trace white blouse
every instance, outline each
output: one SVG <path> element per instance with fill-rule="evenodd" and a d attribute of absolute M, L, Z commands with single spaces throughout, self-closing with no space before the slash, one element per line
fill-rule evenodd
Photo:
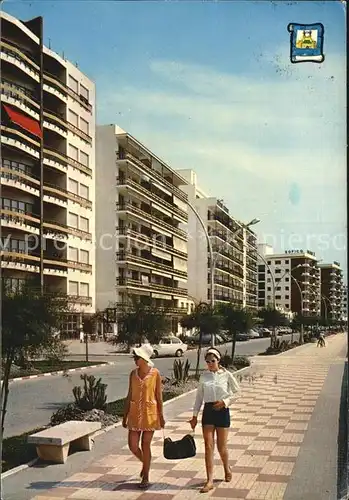
<path fill-rule="evenodd" d="M 231 405 L 236 396 L 236 393 L 240 391 L 239 385 L 232 373 L 224 368 L 222 368 L 215 372 L 205 371 L 200 378 L 193 410 L 193 416 L 197 416 L 199 413 L 203 402 L 206 403 L 213 403 L 222 400 L 227 408 Z"/>

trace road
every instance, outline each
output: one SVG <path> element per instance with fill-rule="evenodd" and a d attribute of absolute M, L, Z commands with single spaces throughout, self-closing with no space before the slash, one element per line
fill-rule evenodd
<path fill-rule="evenodd" d="M 10 390 L 8 406 L 8 412 L 6 416 L 4 437 L 16 435 L 47 424 L 53 412 L 63 405 L 73 401 L 72 389 L 76 385 L 80 385 L 80 371 L 66 376 L 59 375 L 15 382 L 10 385 Z M 117 364 L 85 371 L 81 373 L 89 373 L 102 378 L 103 383 L 108 384 L 107 393 L 109 402 L 126 396 L 129 374 L 134 366 L 131 356 L 114 355 L 105 357 L 106 361 L 112 361 Z M 247 342 L 237 342 L 236 354 L 252 356 L 264 351 L 270 344 L 270 339 L 254 339 Z M 163 376 L 171 376 L 174 358 L 159 358 L 154 362 Z M 196 357 L 196 351 L 188 351 L 183 358 L 189 358 L 194 368 Z M 231 343 L 218 347 L 223 354 L 226 350 L 231 353 Z M 97 360 L 102 361 L 103 356 L 98 356 Z M 291 337 L 283 336 L 284 340 Z"/>

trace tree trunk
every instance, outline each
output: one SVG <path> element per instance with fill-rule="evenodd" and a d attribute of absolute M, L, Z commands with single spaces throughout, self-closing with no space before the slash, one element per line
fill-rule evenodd
<path fill-rule="evenodd" d="M 3 382 L 1 392 L 1 421 L 2 437 L 4 434 L 4 428 L 5 416 L 7 411 L 7 407 L 9 391 L 9 381 L 11 368 L 13 363 L 14 357 L 13 353 L 8 353 L 8 357 L 6 358 L 5 367 L 3 375 Z"/>
<path fill-rule="evenodd" d="M 235 354 L 236 344 L 236 337 L 237 333 L 235 330 L 232 335 L 232 350 L 231 354 L 232 362 L 233 364 Z"/>
<path fill-rule="evenodd" d="M 195 374 L 196 379 L 200 378 L 199 377 L 199 373 L 200 361 L 201 356 L 202 338 L 202 334 L 200 330 L 199 341 L 199 345 L 197 353 L 197 360 Z"/>

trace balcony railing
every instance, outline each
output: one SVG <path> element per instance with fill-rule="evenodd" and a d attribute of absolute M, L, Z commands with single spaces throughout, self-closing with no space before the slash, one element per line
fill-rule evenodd
<path fill-rule="evenodd" d="M 150 213 L 143 210 L 135 206 L 128 202 L 124 203 L 116 203 L 116 211 L 128 211 L 143 218 L 148 219 L 152 223 L 156 225 L 162 226 L 166 229 L 179 236 L 186 239 L 187 237 L 186 233 L 182 230 L 171 225 L 156 217 Z"/>
<path fill-rule="evenodd" d="M 51 221 L 45 220 L 43 225 L 46 230 L 46 233 L 51 234 L 62 234 L 66 235 L 70 234 L 71 235 L 76 236 L 81 239 L 91 241 L 92 237 L 91 233 L 69 226 L 57 221 Z"/>
<path fill-rule="evenodd" d="M 10 249 L 7 249 L 0 252 L 1 260 L 5 261 L 10 262 L 25 264 L 29 264 L 34 263 L 34 264 L 40 262 L 40 257 L 35 256 L 30 254 L 25 251 L 21 252 Z"/>
<path fill-rule="evenodd" d="M 117 160 L 127 160 L 132 162 L 142 170 L 147 172 L 157 180 L 158 180 L 166 187 L 182 200 L 187 202 L 188 198 L 186 194 L 175 186 L 169 182 L 159 173 L 155 170 L 150 167 L 130 153 L 122 154 L 117 152 Z"/>
<path fill-rule="evenodd" d="M 187 296 L 188 293 L 186 289 L 171 287 L 152 282 L 146 283 L 142 281 L 129 278 L 117 278 L 117 286 L 124 287 L 130 287 L 142 289 L 149 289 L 152 291 L 156 292 L 156 291 L 168 293 L 175 295 Z"/>
<path fill-rule="evenodd" d="M 92 203 L 91 201 L 80 196 L 56 185 L 51 184 L 44 182 L 44 193 L 50 196 L 52 195 L 56 197 L 60 198 L 64 200 L 69 199 L 77 203 L 86 208 L 92 208 Z"/>
<path fill-rule="evenodd" d="M 159 263 L 155 261 L 135 255 L 130 252 L 116 252 L 116 259 L 118 262 L 123 261 L 128 261 L 132 263 L 138 264 L 142 266 L 155 268 L 156 269 L 163 270 L 168 273 L 175 274 L 182 277 L 187 278 L 187 272 L 178 270 L 171 266 Z"/>
<path fill-rule="evenodd" d="M 51 120 L 54 124 L 58 124 L 66 130 L 70 130 L 73 133 L 81 138 L 86 142 L 90 144 L 92 143 L 92 137 L 91 137 L 80 129 L 65 119 L 64 115 L 59 114 L 45 108 L 44 113 L 44 118 Z"/>
<path fill-rule="evenodd" d="M 39 189 L 40 185 L 40 180 L 33 174 L 29 173 L 25 173 L 19 170 L 12 168 L 0 166 L 1 179 L 10 180 L 20 183 L 26 186 L 32 188 Z"/>
<path fill-rule="evenodd" d="M 210 213 L 208 217 L 208 221 L 211 222 L 218 222 L 225 227 L 227 231 L 229 231 L 234 234 L 234 239 L 243 241 L 243 235 L 242 228 L 231 221 L 231 222 L 228 221 L 218 215 Z M 228 237 L 229 239 L 229 234 Z"/>
<path fill-rule="evenodd" d="M 61 163 L 65 166 L 69 165 L 90 176 L 92 176 L 92 170 L 78 161 L 68 156 L 60 151 L 54 149 L 50 147 L 44 147 L 44 154 L 47 158 L 52 159 L 53 157 L 53 161 L 57 161 Z"/>
<path fill-rule="evenodd" d="M 35 155 L 30 151 L 27 152 L 37 158 L 39 157 L 40 142 L 37 141 L 31 138 L 26 134 L 10 126 L 1 125 L 2 138 L 10 136 L 9 138 L 19 143 L 14 145 L 22 150 L 30 149 L 35 151 Z M 5 131 L 6 136 L 2 135 Z"/>
<path fill-rule="evenodd" d="M 10 221 L 16 223 L 20 223 L 20 224 L 32 226 L 36 228 L 40 223 L 40 215 L 28 214 L 9 209 L 1 209 L 1 219 L 5 221 Z"/>
<path fill-rule="evenodd" d="M 231 246 L 232 246 L 238 249 L 239 249 L 241 253 L 243 250 L 243 245 L 234 238 L 232 239 L 224 233 L 220 231 L 212 230 L 212 229 L 208 231 L 209 236 L 219 238 L 224 241 Z"/>
<path fill-rule="evenodd" d="M 29 65 L 30 69 L 39 75 L 40 68 L 37 62 L 32 58 L 34 57 L 24 49 L 18 45 L 11 41 L 2 37 L 1 42 L 1 51 L 13 57 L 19 61 L 28 65 Z"/>
<path fill-rule="evenodd" d="M 26 106 L 32 109 L 34 112 L 39 113 L 40 109 L 40 104 L 38 100 L 34 98 L 34 96 L 28 91 L 22 87 L 16 85 L 10 81 L 2 79 L 1 86 L 1 94 L 14 99 L 18 100 Z"/>
<path fill-rule="evenodd" d="M 78 94 L 67 85 L 59 80 L 56 76 L 49 73 L 45 71 L 44 74 L 44 81 L 51 85 L 55 87 L 64 94 L 70 96 L 91 113 L 92 111 L 92 106 L 88 102 L 83 96 Z"/>
<path fill-rule="evenodd" d="M 185 211 L 180 209 L 173 204 L 170 203 L 146 188 L 132 179 L 123 177 L 117 177 L 117 183 L 119 186 L 124 185 L 129 185 L 143 194 L 147 197 L 152 199 L 167 209 L 182 217 L 182 218 L 186 223 L 188 219 L 188 215 Z"/>
<path fill-rule="evenodd" d="M 183 252 L 172 247 L 163 242 L 156 239 L 156 235 L 152 236 L 148 236 L 139 232 L 138 232 L 126 227 L 117 227 L 116 230 L 117 234 L 133 238 L 139 241 L 157 249 L 160 251 L 167 251 L 173 254 L 186 260 L 188 256 L 186 252 Z"/>
<path fill-rule="evenodd" d="M 86 296 L 73 295 L 69 294 L 68 296 L 67 294 L 68 302 L 73 303 L 78 303 L 84 305 L 92 305 L 92 297 Z"/>

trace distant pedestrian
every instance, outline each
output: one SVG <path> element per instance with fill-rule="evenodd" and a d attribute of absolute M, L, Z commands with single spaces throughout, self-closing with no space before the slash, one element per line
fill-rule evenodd
<path fill-rule="evenodd" d="M 325 339 L 323 333 L 320 333 L 319 336 L 318 340 L 317 347 L 324 347 L 326 346 L 325 341 Z"/>
<path fill-rule="evenodd" d="M 205 445 L 205 457 L 207 480 L 200 493 L 206 493 L 214 488 L 213 483 L 214 448 L 215 432 L 217 436 L 217 447 L 223 464 L 225 475 L 225 481 L 229 483 L 232 479 L 232 473 L 229 464 L 229 458 L 227 446 L 227 442 L 230 423 L 230 416 L 229 407 L 235 398 L 235 393 L 240 390 L 238 383 L 232 373 L 224 368 L 220 364 L 221 354 L 216 348 L 211 348 L 206 352 L 205 359 L 207 364 L 208 370 L 201 375 L 197 391 L 196 400 L 194 405 L 193 416 L 189 423 L 194 431 L 197 424 L 197 416 L 204 401 L 204 406 L 202 418 L 202 426 Z"/>
<path fill-rule="evenodd" d="M 82 330 L 81 329 L 79 333 L 80 343 L 83 343 L 84 341 L 84 331 Z"/>
<path fill-rule="evenodd" d="M 155 431 L 165 427 L 165 422 L 163 412 L 162 383 L 160 373 L 154 366 L 150 358 L 153 351 L 150 345 L 144 345 L 133 350 L 133 357 L 137 368 L 131 372 L 129 380 L 129 389 L 124 408 L 123 427 L 128 429 L 129 433 L 128 438 L 128 443 L 130 451 L 142 462 L 141 478 L 140 489 L 147 489 L 149 485 L 149 476 L 151 461 L 151 444 L 153 437 Z M 141 439 L 141 449 L 139 445 Z"/>

